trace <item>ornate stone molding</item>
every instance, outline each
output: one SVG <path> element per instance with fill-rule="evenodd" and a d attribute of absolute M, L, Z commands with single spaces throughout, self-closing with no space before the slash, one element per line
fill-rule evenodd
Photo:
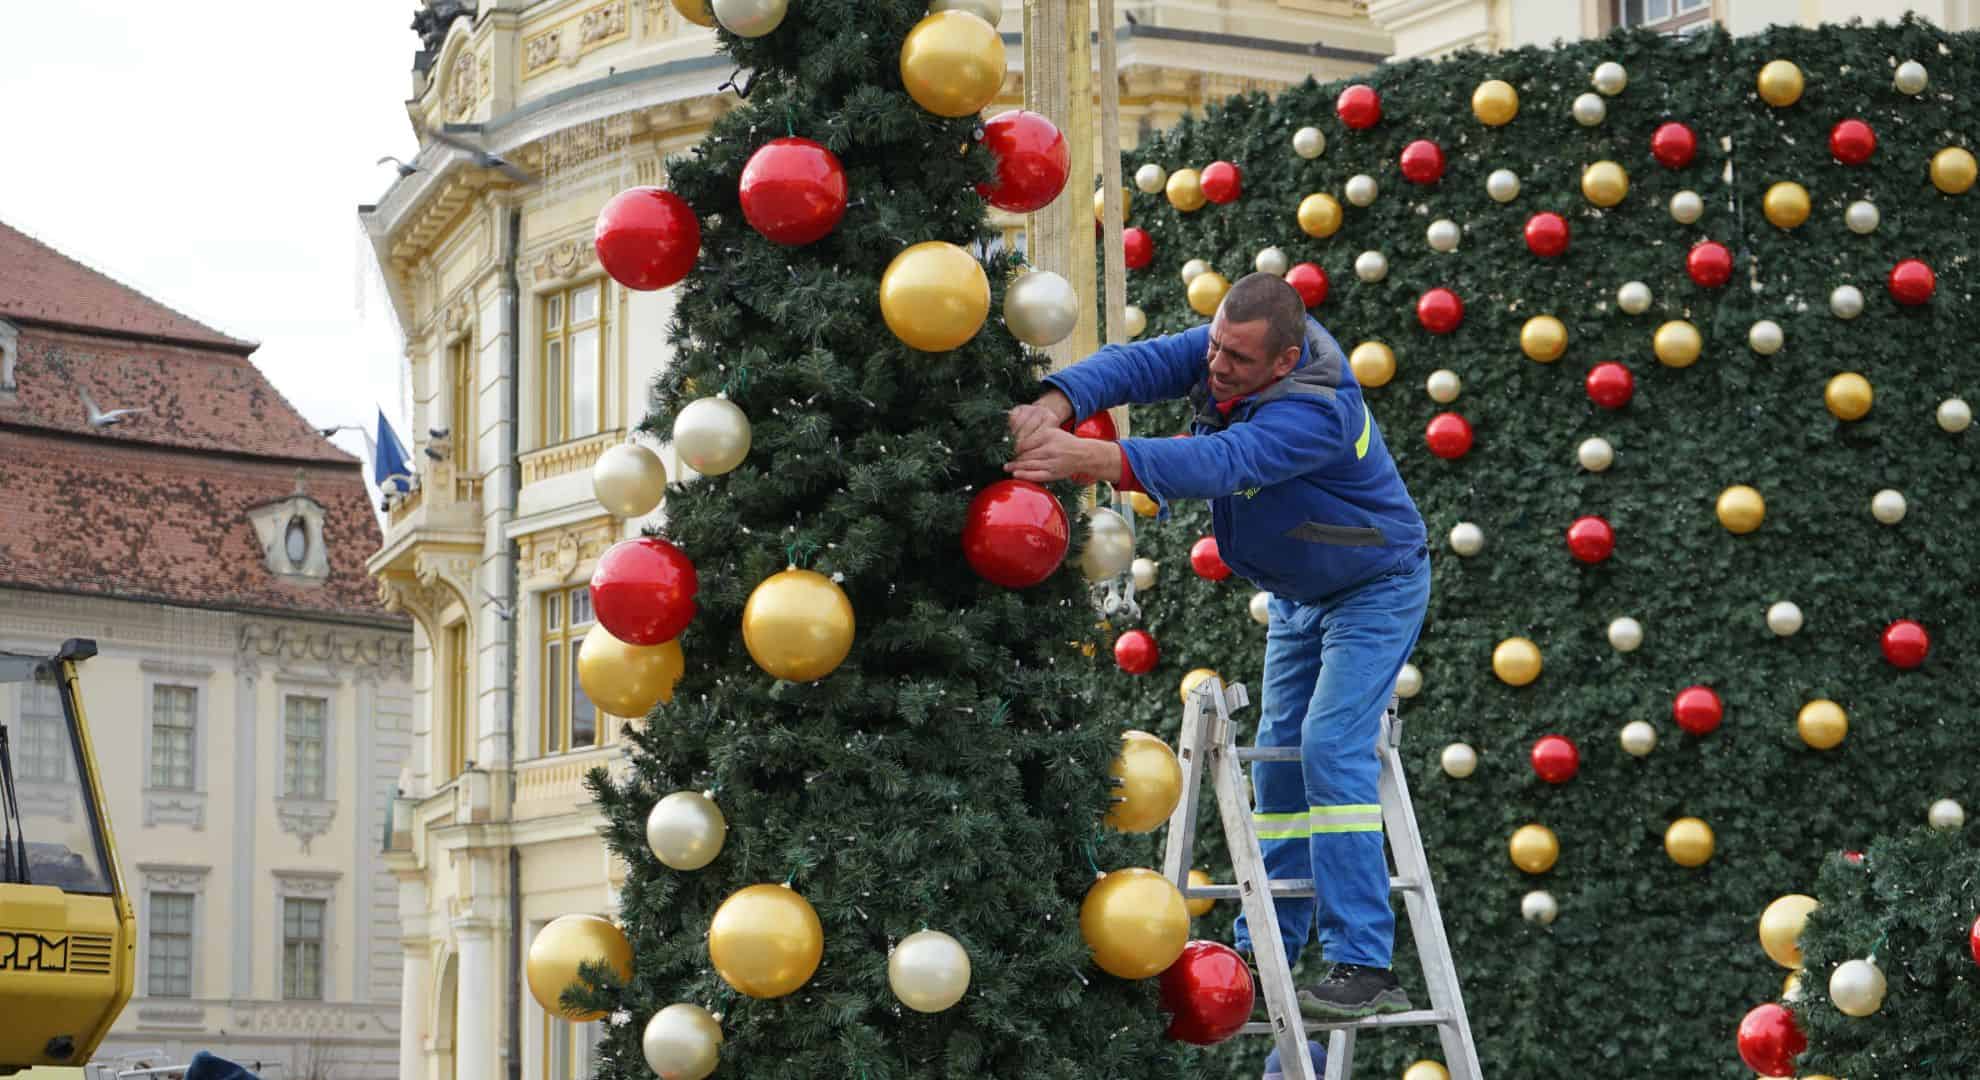
<path fill-rule="evenodd" d="M 562 527 L 517 536 L 521 564 L 521 575 L 525 582 L 541 587 L 569 582 L 579 566 L 595 561 L 617 540 L 618 532 L 614 519 L 606 516 Z"/>
<path fill-rule="evenodd" d="M 342 876 L 341 871 L 298 869 L 274 869 L 270 872 L 277 881 L 279 894 L 285 898 L 314 899 L 331 899 Z"/>
<path fill-rule="evenodd" d="M 396 1035 L 399 1021 L 395 1009 L 361 1005 L 309 1002 L 234 1001 L 229 1004 L 227 1029 L 232 1032 L 253 1032 L 263 1036 L 291 1035 L 308 1038 L 347 1036 L 367 1036 L 375 1038 Z"/>
<path fill-rule="evenodd" d="M 608 2 L 586 11 L 579 18 L 579 49 L 581 53 L 626 37 L 629 29 L 629 21 L 627 0 L 608 0 Z"/>
<path fill-rule="evenodd" d="M 366 632 L 326 625 L 274 624 L 251 621 L 239 626 L 236 652 L 240 662 L 258 667 L 263 660 L 271 660 L 280 665 L 308 663 L 334 668 L 353 669 L 376 677 L 380 674 L 410 679 L 413 645 L 409 634 L 394 632 Z"/>
<path fill-rule="evenodd" d="M 473 51 L 464 48 L 455 57 L 445 77 L 445 114 L 450 121 L 458 122 L 468 119 L 483 94 L 486 83 L 484 64 Z"/>
<path fill-rule="evenodd" d="M 626 440 L 624 431 L 614 430 L 605 432 L 580 440 L 571 441 L 521 455 L 522 482 L 524 486 L 577 471 L 589 470 L 606 450 Z"/>
<path fill-rule="evenodd" d="M 556 64 L 562 51 L 562 27 L 558 26 L 524 40 L 524 77 L 528 78 Z"/>
<path fill-rule="evenodd" d="M 136 867 L 140 873 L 143 890 L 200 894 L 204 892 L 211 871 L 211 867 L 178 864 L 156 863 L 138 863 Z"/>
<path fill-rule="evenodd" d="M 443 323 L 446 333 L 451 336 L 464 332 L 469 325 L 473 309 L 470 297 L 463 295 L 444 307 Z"/>
<path fill-rule="evenodd" d="M 188 1006 L 180 1005 L 167 1006 L 157 1005 L 141 1005 L 136 1012 L 141 1027 L 159 1026 L 199 1028 L 204 1026 L 205 1008 L 197 1005 Z"/>
<path fill-rule="evenodd" d="M 147 789 L 144 794 L 144 825 L 148 827 L 159 825 L 185 825 L 197 830 L 203 830 L 207 797 L 205 792 Z"/>
<path fill-rule="evenodd" d="M 276 800 L 277 822 L 282 831 L 299 838 L 302 854 L 310 854 L 310 845 L 314 838 L 328 831 L 336 816 L 337 804 L 333 801 L 301 799 L 283 797 Z"/>
<path fill-rule="evenodd" d="M 560 283 L 571 279 L 592 267 L 596 262 L 595 246 L 587 240 L 582 242 L 576 238 L 568 238 L 557 243 L 536 260 L 533 270 L 534 279 L 538 284 Z"/>

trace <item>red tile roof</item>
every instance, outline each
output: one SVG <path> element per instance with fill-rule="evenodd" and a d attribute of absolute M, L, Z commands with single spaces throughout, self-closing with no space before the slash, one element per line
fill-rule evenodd
<path fill-rule="evenodd" d="M 254 345 L 219 332 L 63 254 L 0 221 L 0 317 L 95 329 L 109 333 L 168 339 L 249 352 Z"/>

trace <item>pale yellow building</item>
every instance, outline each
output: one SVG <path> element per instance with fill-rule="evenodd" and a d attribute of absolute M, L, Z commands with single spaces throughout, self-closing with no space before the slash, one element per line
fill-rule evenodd
<path fill-rule="evenodd" d="M 1368 0 L 1365 6 L 1372 22 L 1393 36 L 1396 58 L 1436 56 L 1464 48 L 1490 51 L 1600 36 L 1620 26 L 1640 26 L 1672 33 L 1690 32 L 1717 22 L 1735 35 L 1753 34 L 1771 25 L 1841 23 L 1854 19 L 1895 21 L 1908 10 L 1950 30 L 1970 29 L 1980 22 L 1980 0 Z"/>

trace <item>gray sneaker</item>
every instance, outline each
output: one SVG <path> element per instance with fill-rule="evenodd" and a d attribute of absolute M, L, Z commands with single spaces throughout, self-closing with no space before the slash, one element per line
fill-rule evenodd
<path fill-rule="evenodd" d="M 1321 1020 L 1344 1020 L 1359 1019 L 1379 1014 L 1404 1012 L 1410 1009 L 1410 1003 L 1392 970 L 1337 962 L 1320 982 L 1299 988 L 1298 999 L 1301 1014 Z"/>

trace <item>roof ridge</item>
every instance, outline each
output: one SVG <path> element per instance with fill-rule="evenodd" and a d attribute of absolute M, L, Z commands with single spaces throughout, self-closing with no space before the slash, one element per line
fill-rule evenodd
<path fill-rule="evenodd" d="M 259 347 L 260 343 L 232 335 L 216 328 L 211 322 L 180 309 L 127 282 L 104 267 L 62 249 L 21 227 L 0 218 L 0 230 L 13 233 L 30 243 L 102 280 L 117 289 L 141 300 L 209 335 L 206 344 L 221 343 L 250 349 Z M 131 332 L 128 327 L 112 327 L 92 326 L 91 329 Z M 164 337 L 174 336 L 169 334 L 155 334 Z M 22 313 L 22 317 L 33 317 Z"/>

